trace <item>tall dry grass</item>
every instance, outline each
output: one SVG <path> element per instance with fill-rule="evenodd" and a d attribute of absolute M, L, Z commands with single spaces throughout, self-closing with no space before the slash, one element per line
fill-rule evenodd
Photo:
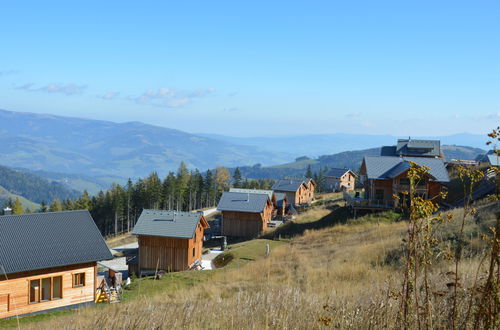
<path fill-rule="evenodd" d="M 192 288 L 160 293 L 154 296 L 141 296 L 134 301 L 95 308 L 81 309 L 75 314 L 27 326 L 31 328 L 72 329 L 76 328 L 121 329 L 128 328 L 151 329 L 168 329 L 172 328 L 193 329 L 207 328 L 256 329 L 274 328 L 285 329 L 316 329 L 328 326 L 350 329 L 381 328 L 395 328 L 399 306 L 395 293 L 401 286 L 401 265 L 395 261 L 402 256 L 393 252 L 402 250 L 402 241 L 408 225 L 404 222 L 378 223 L 367 217 L 367 222 L 358 221 L 354 224 L 337 225 L 319 230 L 305 230 L 302 235 L 273 250 L 269 257 L 251 262 L 240 268 L 217 272 L 210 280 Z M 447 273 L 454 270 L 454 262 L 436 260 L 429 277 L 433 294 L 433 325 L 446 328 L 451 292 L 446 285 L 451 281 Z M 458 291 L 460 297 L 469 295 L 467 290 L 476 280 L 476 276 L 484 276 L 485 269 L 479 265 L 485 253 L 476 251 L 460 263 L 461 282 L 464 286 Z M 481 223 L 492 217 L 490 204 L 486 204 L 478 210 L 477 227 L 467 227 L 472 231 L 481 229 Z M 453 231 L 452 224 L 446 224 L 437 229 L 443 233 L 442 245 L 445 250 L 448 238 L 447 231 Z M 457 305 L 457 313 L 466 313 L 469 306 L 464 302 Z M 479 237 L 473 236 L 470 243 L 484 245 Z"/>

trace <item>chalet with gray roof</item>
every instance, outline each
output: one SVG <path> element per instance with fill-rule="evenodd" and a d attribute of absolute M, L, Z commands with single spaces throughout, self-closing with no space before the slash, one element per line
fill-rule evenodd
<path fill-rule="evenodd" d="M 217 208 L 222 214 L 221 229 L 222 235 L 238 237 L 255 237 L 262 233 L 267 228 L 267 224 L 271 221 L 273 214 L 273 204 L 268 194 L 262 194 L 235 192 L 224 192 L 218 204 Z"/>
<path fill-rule="evenodd" d="M 196 262 L 201 262 L 203 240 L 204 232 L 209 226 L 201 212 L 187 212 L 156 210 L 145 209 L 141 214 L 131 234 L 137 235 L 139 245 L 137 259 L 133 262 L 129 262 L 129 269 L 133 272 L 137 273 L 141 275 L 153 272 L 157 270 L 174 271 L 186 270 L 193 266 Z"/>
<path fill-rule="evenodd" d="M 88 211 L 81 211 L 54 212 L 20 215 L 10 215 L 0 216 L 0 319 L 10 317 L 47 311 L 64 308 L 72 308 L 80 305 L 93 304 L 96 296 L 96 291 L 99 285 L 97 281 L 97 262 L 113 258 L 102 236 Z"/>
<path fill-rule="evenodd" d="M 314 198 L 315 187 L 316 183 L 311 179 L 280 179 L 273 185 L 272 189 L 277 193 L 285 193 L 289 202 L 295 206 L 306 206 L 311 204 Z"/>
<path fill-rule="evenodd" d="M 350 191 L 354 190 L 355 186 L 356 174 L 352 170 L 343 168 L 331 168 L 326 172 L 325 177 L 325 184 L 324 182 L 325 188 L 329 191 L 335 192 L 344 191 Z"/>
<path fill-rule="evenodd" d="M 364 190 L 353 194 L 344 193 L 344 197 L 350 206 L 360 209 L 387 209 L 400 207 L 402 202 L 406 200 L 405 194 L 410 188 L 407 174 L 412 164 L 422 167 L 428 168 L 428 174 L 418 184 L 415 189 L 416 195 L 439 202 L 439 195 L 445 188 L 445 184 L 450 181 L 445 162 L 440 149 L 440 140 L 424 140 L 400 139 L 395 147 L 382 147 L 380 156 L 368 156 L 364 157 L 359 173 L 359 178 Z"/>
<path fill-rule="evenodd" d="M 443 189 L 445 184 L 449 182 L 449 177 L 443 159 L 439 158 L 423 157 L 402 157 L 380 156 L 368 156 L 363 159 L 360 171 L 360 180 L 364 187 L 364 195 L 356 198 L 352 198 L 347 194 L 344 195 L 350 204 L 358 208 L 374 209 L 381 208 L 391 208 L 398 207 L 400 202 L 405 200 L 404 193 L 410 190 L 407 174 L 413 162 L 417 166 L 428 168 L 428 173 L 418 184 L 416 188 L 416 195 L 420 196 L 426 199 L 431 199 L 438 200 L 439 195 Z M 399 199 L 392 197 L 397 195 Z"/>

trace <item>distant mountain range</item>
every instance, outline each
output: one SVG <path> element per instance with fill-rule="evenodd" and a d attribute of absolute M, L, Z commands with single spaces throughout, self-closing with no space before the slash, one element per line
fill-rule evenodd
<path fill-rule="evenodd" d="M 204 170 L 218 166 L 233 166 L 260 163 L 269 165 L 285 162 L 291 159 L 287 153 L 265 151 L 253 146 L 243 146 L 224 141 L 194 135 L 177 130 L 149 125 L 138 122 L 120 123 L 47 115 L 0 110 L 0 144 L 3 148 L 0 152 L 0 164 L 12 167 L 19 167 L 37 170 L 97 176 L 114 176 L 123 178 L 144 176 L 155 170 L 164 175 L 170 170 L 175 170 L 183 160 L 191 168 L 198 168 Z"/>
<path fill-rule="evenodd" d="M 182 160 L 192 169 L 197 168 L 202 171 L 220 166 L 245 168 L 249 177 L 281 177 L 281 174 L 292 175 L 293 170 L 302 171 L 308 163 L 318 167 L 330 166 L 355 168 L 365 154 L 377 153 L 376 147 L 395 144 L 397 137 L 388 135 L 366 135 L 344 134 L 240 138 L 209 134 L 192 134 L 173 129 L 144 124 L 139 122 L 120 123 L 49 115 L 0 110 L 0 164 L 40 176 L 51 182 L 59 183 L 69 190 L 88 190 L 91 194 L 108 187 L 112 182 L 123 183 L 129 178 L 144 177 L 156 170 L 162 177 L 169 171 L 176 170 Z M 483 147 L 486 140 L 482 135 L 461 134 L 452 136 L 438 137 L 444 144 L 464 145 L 469 147 L 445 147 L 445 153 L 450 158 L 474 158 L 479 151 L 473 148 Z M 297 162 L 292 161 L 302 155 L 314 158 Z"/>

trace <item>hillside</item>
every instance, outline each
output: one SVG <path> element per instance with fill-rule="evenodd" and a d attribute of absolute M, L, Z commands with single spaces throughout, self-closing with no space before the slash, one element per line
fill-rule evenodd
<path fill-rule="evenodd" d="M 385 213 L 350 219 L 344 209 L 333 200 L 304 213 L 282 231 L 293 237 L 284 239 L 259 239 L 233 244 L 225 254 L 233 258 L 226 267 L 211 271 L 190 271 L 171 273 L 157 281 L 146 278 L 137 280 L 125 291 L 123 303 L 93 308 L 87 308 L 40 323 L 30 323 L 37 321 L 37 317 L 21 319 L 21 324 L 30 328 L 63 328 L 70 324 L 75 328 L 158 328 L 166 325 L 170 328 L 224 328 L 233 329 L 262 328 L 313 329 L 328 325 L 338 328 L 364 329 L 369 328 L 395 328 L 399 304 L 393 293 L 400 291 L 403 268 L 403 254 L 402 240 L 407 230 L 407 222 L 396 220 L 394 213 Z M 459 226 L 462 209 L 456 209 L 452 213 L 455 219 L 437 227 L 436 236 L 439 244 L 434 247 L 436 253 L 429 276 L 432 291 L 437 293 L 434 298 L 433 323 L 438 328 L 446 328 L 450 305 L 446 293 L 447 274 L 454 266 L 453 262 L 439 256 L 448 248 Z M 484 256 L 486 244 L 480 237 L 495 220 L 496 204 L 489 202 L 479 204 L 475 221 L 466 224 L 464 258 L 460 270 L 462 287 L 469 288 L 474 282 L 477 268 Z M 463 302 L 457 306 L 461 316 L 467 310 L 467 296 L 463 296 Z M 271 249 L 270 257 L 264 257 L 267 243 Z M 16 326 L 16 319 L 2 324 Z"/>
<path fill-rule="evenodd" d="M 78 191 L 68 189 L 61 184 L 56 182 L 51 182 L 37 175 L 24 171 L 11 169 L 4 166 L 0 166 L 0 185 L 13 196 L 20 196 L 34 203 L 41 203 L 42 201 L 49 203 L 55 199 L 63 200 L 64 199 L 74 199 L 80 195 Z M 2 194 L 8 199 L 7 193 Z"/>
<path fill-rule="evenodd" d="M 380 155 L 380 148 L 373 148 L 361 150 L 340 152 L 332 155 L 324 155 L 314 159 L 298 159 L 294 162 L 265 167 L 258 165 L 250 167 L 239 167 L 243 176 L 249 178 L 281 178 L 287 176 L 303 176 L 309 165 L 315 171 L 326 167 L 349 168 L 358 170 L 364 157 Z M 444 154 L 447 159 L 466 159 L 471 160 L 475 159 L 477 155 L 486 153 L 481 148 L 475 148 L 464 146 L 444 145 L 442 148 Z"/>
<path fill-rule="evenodd" d="M 243 146 L 210 138 L 202 137 L 176 130 L 149 125 L 138 122 L 120 123 L 83 119 L 0 110 L 0 142 L 2 149 L 0 156 L 0 164 L 7 164 L 11 167 L 19 167 L 45 171 L 98 176 L 115 176 L 124 178 L 145 176 L 154 170 L 163 175 L 168 171 L 177 169 L 182 160 L 191 168 L 208 169 L 218 165 L 227 166 L 235 166 L 248 164 L 263 163 L 268 165 L 281 163 L 291 158 L 288 154 L 263 151 L 253 146 Z"/>
<path fill-rule="evenodd" d="M 32 211 L 35 211 L 40 208 L 40 205 L 29 200 L 19 195 L 14 194 L 5 189 L 4 187 L 0 186 L 0 208 L 4 208 L 2 207 L 10 200 L 14 201 L 18 198 L 23 208 L 24 209 L 28 208 Z"/>

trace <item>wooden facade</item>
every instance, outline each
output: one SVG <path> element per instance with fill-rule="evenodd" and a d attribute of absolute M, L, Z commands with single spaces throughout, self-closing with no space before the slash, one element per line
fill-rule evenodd
<path fill-rule="evenodd" d="M 269 199 L 263 211 L 264 212 L 256 213 L 232 211 L 222 211 L 222 235 L 226 236 L 243 237 L 255 237 L 257 236 L 266 230 L 268 224 L 272 219 L 274 207 Z"/>
<path fill-rule="evenodd" d="M 97 272 L 96 262 L 90 263 L 45 269 L 20 273 L 8 274 L 8 276 L 0 275 L 0 319 L 15 316 L 40 312 L 58 308 L 61 308 L 94 302 L 95 297 Z"/>
<path fill-rule="evenodd" d="M 383 208 L 389 209 L 399 207 L 406 199 L 404 193 L 410 191 L 409 180 L 407 176 L 407 171 L 391 179 L 365 179 L 364 184 L 364 195 L 362 198 L 354 199 L 349 199 L 355 207 L 368 209 Z M 433 182 L 429 176 L 427 176 L 419 182 L 414 191 L 415 195 L 422 197 L 425 199 L 432 199 L 436 202 L 440 202 L 439 195 L 443 189 L 443 183 L 434 181 Z M 360 172 L 364 174 L 364 168 L 362 167 Z M 398 198 L 394 198 L 394 196 L 398 196 Z"/>
<path fill-rule="evenodd" d="M 157 270 L 174 271 L 178 271 L 187 270 L 196 260 L 201 261 L 204 235 L 204 229 L 209 226 L 203 216 L 199 221 L 192 239 L 143 235 L 138 235 L 139 252 L 138 257 L 138 267 L 140 271 L 153 271 Z"/>
<path fill-rule="evenodd" d="M 336 177 L 328 176 L 325 177 L 325 185 L 328 190 L 333 192 L 348 191 L 353 191 L 355 187 L 355 183 L 356 177 L 353 172 L 349 170 L 340 177 Z"/>
<path fill-rule="evenodd" d="M 315 184 L 312 180 L 307 183 L 302 183 L 296 191 L 283 191 L 277 190 L 275 191 L 285 193 L 289 203 L 298 206 L 306 205 L 310 205 L 314 198 Z"/>

